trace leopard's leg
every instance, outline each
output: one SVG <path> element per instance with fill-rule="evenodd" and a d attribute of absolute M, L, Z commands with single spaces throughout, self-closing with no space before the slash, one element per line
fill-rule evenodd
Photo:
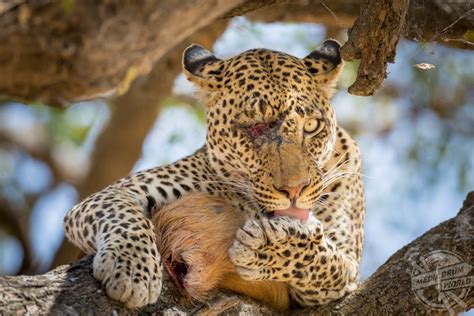
<path fill-rule="evenodd" d="M 65 217 L 64 224 L 66 237 L 87 254 L 95 254 L 93 265 L 94 276 L 103 283 L 109 296 L 124 303 L 129 307 L 139 307 L 156 301 L 161 291 L 162 267 L 162 262 L 155 243 L 156 238 L 153 224 L 150 220 L 151 212 L 189 192 L 207 189 L 201 176 L 211 177 L 211 173 L 205 169 L 205 153 L 201 151 L 173 164 L 165 167 L 143 171 L 125 178 L 99 192 L 92 195 L 71 209 Z M 194 169 L 188 168 L 183 168 L 183 165 L 192 165 Z"/>

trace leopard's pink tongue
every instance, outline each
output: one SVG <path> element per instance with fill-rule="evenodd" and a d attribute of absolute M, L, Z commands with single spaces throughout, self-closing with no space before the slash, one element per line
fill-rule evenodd
<path fill-rule="evenodd" d="M 295 207 L 291 207 L 283 210 L 276 210 L 274 213 L 275 216 L 286 216 L 299 219 L 305 222 L 308 220 L 309 214 L 309 209 L 303 209 Z"/>

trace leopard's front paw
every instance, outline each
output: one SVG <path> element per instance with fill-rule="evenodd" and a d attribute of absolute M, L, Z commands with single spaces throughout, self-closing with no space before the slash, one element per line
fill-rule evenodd
<path fill-rule="evenodd" d="M 289 217 L 279 217 L 269 218 L 264 217 L 260 218 L 248 220 L 238 231 L 235 239 L 229 251 L 230 260 L 236 265 L 238 273 L 245 279 L 256 280 L 266 280 L 285 281 L 294 277 L 292 274 L 299 274 L 299 270 L 310 263 L 314 257 L 317 246 L 321 241 L 322 237 L 322 226 L 320 222 L 314 218 L 305 223 Z"/>
<path fill-rule="evenodd" d="M 144 306 L 151 303 L 155 303 L 160 295 L 162 283 L 162 269 L 160 256 L 156 249 L 155 243 L 146 242 L 138 238 L 134 238 L 129 240 L 120 239 L 110 240 L 101 247 L 100 247 L 94 258 L 93 265 L 94 277 L 100 281 L 105 287 L 107 294 L 112 298 L 123 303 L 129 308 L 135 308 Z"/>

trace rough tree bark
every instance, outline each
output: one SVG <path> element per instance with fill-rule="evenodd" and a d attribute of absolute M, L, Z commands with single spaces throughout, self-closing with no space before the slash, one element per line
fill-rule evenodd
<path fill-rule="evenodd" d="M 221 15 L 239 5 L 245 6 L 244 1 L 210 0 L 179 1 L 169 0 L 154 1 L 150 0 L 97 1 L 93 0 L 75 1 L 30 0 L 20 1 L 10 0 L 11 6 L 4 7 L 0 14 L 0 71 L 1 75 L 0 94 L 43 101 L 48 104 L 63 104 L 73 101 L 88 99 L 125 93 L 135 78 L 150 72 L 154 63 L 171 49 L 197 30 L 209 24 Z"/>
<path fill-rule="evenodd" d="M 474 264 L 474 192 L 470 192 L 457 216 L 438 225 L 398 251 L 354 292 L 342 299 L 321 307 L 296 311 L 292 314 L 339 315 L 414 315 L 458 313 L 470 309 L 474 306 L 474 292 L 472 288 L 474 280 L 474 272 L 472 268 Z M 183 300 L 169 280 L 165 280 L 162 294 L 158 302 L 141 310 L 128 310 L 107 298 L 99 284 L 91 275 L 91 258 L 88 257 L 70 265 L 60 267 L 46 274 L 37 276 L 24 276 L 0 277 L 0 314 L 42 314 L 61 315 L 66 314 L 77 315 L 81 314 L 133 315 L 158 312 L 168 315 L 185 314 L 214 315 L 218 313 L 236 315 L 240 312 L 251 315 L 271 315 L 272 311 L 247 299 L 228 293 L 215 293 L 208 303 L 192 304 Z M 428 276 L 438 276 L 443 280 L 446 269 L 457 269 L 458 280 L 450 279 L 460 286 L 450 291 L 439 291 L 434 283 L 426 282 Z M 434 310 L 438 297 L 455 303 L 447 310 Z M 432 261 L 432 254 L 441 252 L 450 259 L 454 258 L 455 262 Z M 420 303 L 420 299 L 425 299 L 425 304 Z M 464 284 L 459 283 L 460 279 L 464 280 Z"/>
<path fill-rule="evenodd" d="M 465 36 L 474 25 L 474 8 L 466 1 L 441 1 L 435 0 L 430 2 L 415 0 L 355 0 L 326 2 L 319 0 L 311 0 L 304 3 L 286 3 L 278 6 L 266 7 L 249 14 L 251 19 L 271 22 L 275 21 L 321 23 L 332 27 L 349 28 L 347 43 L 342 48 L 343 57 L 347 62 L 356 59 L 361 60 L 356 81 L 349 88 L 350 93 L 356 95 L 372 95 L 382 84 L 387 75 L 387 62 L 394 63 L 396 49 L 399 39 L 403 37 L 417 41 L 428 42 L 439 42 L 453 47 L 473 49 L 474 43 L 468 41 Z"/>
<path fill-rule="evenodd" d="M 393 59 L 393 50 L 400 35 L 416 40 L 439 41 L 452 45 L 473 48 L 467 33 L 473 26 L 473 10 L 468 1 L 435 1 L 413 0 L 382 1 L 366 0 L 334 0 L 326 3 L 320 0 L 242 0 L 226 1 L 222 0 L 164 1 L 143 0 L 101 1 L 6 0 L 0 4 L 0 95 L 30 100 L 39 100 L 50 105 L 65 105 L 69 102 L 119 94 L 123 94 L 137 77 L 148 74 L 153 64 L 167 52 L 196 30 L 210 23 L 219 17 L 230 17 L 244 14 L 262 7 L 269 7 L 269 17 L 279 17 L 283 20 L 301 16 L 316 22 L 334 21 L 343 24 L 353 20 L 361 14 L 350 34 L 350 46 L 344 54 L 348 58 L 362 58 L 363 70 L 359 72 L 362 83 L 356 83 L 352 91 L 366 95 L 373 93 L 374 88 L 385 75 L 384 63 Z M 374 43 L 390 46 L 372 50 Z M 287 11 L 282 11 L 277 5 L 285 4 Z M 365 26 L 378 28 L 366 31 Z M 375 57 L 376 62 L 371 66 L 370 60 Z M 368 83 L 373 77 L 377 80 Z"/>
<path fill-rule="evenodd" d="M 387 62 L 395 62 L 396 47 L 402 34 L 409 6 L 409 0 L 366 0 L 362 7 L 360 15 L 353 26 L 349 30 L 348 34 L 349 38 L 342 50 L 342 55 L 344 60 L 351 61 L 355 59 L 362 59 L 358 69 L 357 80 L 348 89 L 350 93 L 357 95 L 372 95 L 382 84 L 387 75 Z"/>

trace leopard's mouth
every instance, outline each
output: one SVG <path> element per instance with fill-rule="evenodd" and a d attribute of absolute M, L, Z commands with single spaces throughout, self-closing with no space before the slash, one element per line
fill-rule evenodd
<path fill-rule="evenodd" d="M 280 210 L 275 210 L 274 212 L 274 216 L 286 216 L 301 220 L 302 222 L 306 222 L 308 219 L 310 214 L 310 210 L 306 208 L 305 209 L 301 208 L 297 208 L 297 207 L 292 205 L 292 206 L 286 209 Z"/>
<path fill-rule="evenodd" d="M 259 203 L 258 199 L 255 198 L 255 201 L 261 210 L 261 215 L 268 218 L 271 218 L 284 216 L 300 220 L 304 223 L 308 221 L 311 211 L 310 213 L 311 208 L 301 208 L 296 206 L 297 202 L 295 199 L 292 199 L 289 207 L 285 209 L 271 209 L 266 206 L 262 203 Z"/>
<path fill-rule="evenodd" d="M 267 217 L 268 218 L 273 218 L 275 216 L 274 211 L 263 210 L 262 212 L 263 216 Z"/>
<path fill-rule="evenodd" d="M 303 222 L 303 223 L 307 221 L 309 217 L 310 213 L 310 209 L 305 209 L 294 207 L 296 206 L 292 206 L 286 209 L 269 211 L 267 210 L 263 211 L 264 216 L 270 218 L 282 216 L 285 216 L 297 219 Z"/>

